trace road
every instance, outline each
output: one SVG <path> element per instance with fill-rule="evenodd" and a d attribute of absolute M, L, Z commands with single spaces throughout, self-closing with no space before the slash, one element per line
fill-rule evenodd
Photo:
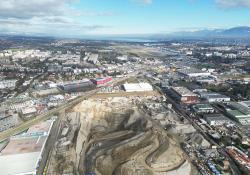
<path fill-rule="evenodd" d="M 101 91 L 101 88 L 99 88 L 94 90 L 86 92 L 85 94 L 67 102 L 43 114 L 38 115 L 33 119 L 27 121 L 13 128 L 11 128 L 7 130 L 0 133 L 0 142 L 1 142 L 7 139 L 13 135 L 15 135 L 22 132 L 26 130 L 30 127 L 40 122 L 48 119 L 52 116 L 55 115 L 62 110 L 66 110 L 78 104 L 82 101 L 92 96 L 98 92 Z M 112 81 L 112 85 L 107 85 L 103 87 L 109 86 L 113 86 L 128 79 L 137 75 L 138 74 L 137 70 L 136 72 L 129 74 L 125 77 L 117 80 Z"/>

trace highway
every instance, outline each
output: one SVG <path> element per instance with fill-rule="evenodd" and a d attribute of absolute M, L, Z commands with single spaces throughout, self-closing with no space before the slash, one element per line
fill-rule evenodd
<path fill-rule="evenodd" d="M 97 88 L 97 89 L 86 92 L 85 94 L 67 102 L 43 114 L 38 115 L 34 118 L 23 123 L 15 127 L 9 129 L 0 133 L 0 142 L 1 142 L 7 139 L 12 136 L 22 132 L 26 130 L 30 127 L 40 122 L 48 119 L 52 116 L 55 115 L 62 110 L 66 110 L 78 104 L 82 101 L 88 98 L 89 98 L 101 90 L 101 88 Z M 138 74 L 137 70 L 136 72 L 129 74 L 125 77 L 117 80 L 114 80 L 110 86 L 110 84 L 103 87 L 112 86 L 113 86 L 121 82 L 125 81 L 130 78 L 135 76 Z"/>

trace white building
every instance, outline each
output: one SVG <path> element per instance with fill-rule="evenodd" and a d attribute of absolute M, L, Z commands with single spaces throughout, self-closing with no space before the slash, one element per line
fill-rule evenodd
<path fill-rule="evenodd" d="M 250 101 L 243 101 L 238 103 L 240 103 L 240 104 L 246 107 L 250 110 Z"/>
<path fill-rule="evenodd" d="M 0 159 L 1 175 L 37 175 L 37 170 L 40 164 L 40 160 L 43 158 L 44 150 L 47 139 L 49 135 L 54 121 L 53 120 L 49 120 L 33 126 L 29 128 L 27 132 L 20 135 L 15 136 L 11 137 L 9 142 L 5 148 L 1 151 L 0 155 Z"/>
<path fill-rule="evenodd" d="M 127 61 L 128 60 L 128 56 L 126 55 L 122 55 L 124 56 L 118 56 L 117 59 L 123 61 Z"/>
<path fill-rule="evenodd" d="M 35 104 L 36 103 L 32 100 L 27 100 L 29 101 L 19 102 L 21 103 L 16 103 L 12 104 L 9 106 L 10 108 L 11 109 L 19 111 L 24 108 L 34 106 Z"/>
<path fill-rule="evenodd" d="M 148 83 L 126 83 L 128 84 L 124 84 L 123 87 L 126 92 L 140 92 L 149 91 L 153 91 L 153 87 Z"/>
<path fill-rule="evenodd" d="M 29 116 L 30 116 L 37 113 L 37 111 L 35 107 L 24 107 L 26 108 L 22 108 L 21 111 L 22 115 L 26 117 Z"/>
<path fill-rule="evenodd" d="M 0 89 L 6 89 L 11 88 L 15 88 L 15 87 L 17 80 L 2 80 L 4 81 L 0 81 Z"/>
<path fill-rule="evenodd" d="M 84 59 L 84 61 L 87 61 L 91 63 L 96 64 L 100 62 L 98 60 L 99 56 L 98 54 L 86 53 L 86 55 Z"/>
<path fill-rule="evenodd" d="M 179 74 L 184 76 L 187 77 L 191 78 L 196 77 L 201 77 L 205 76 L 206 77 L 211 76 L 211 72 L 203 71 L 202 71 L 198 69 L 191 68 L 188 68 L 184 69 L 177 70 L 177 71 Z"/>
<path fill-rule="evenodd" d="M 210 92 L 201 92 L 199 93 L 200 97 L 204 99 L 210 103 L 219 102 L 229 102 L 231 100 L 230 97 L 228 97 L 224 95 L 218 93 Z"/>

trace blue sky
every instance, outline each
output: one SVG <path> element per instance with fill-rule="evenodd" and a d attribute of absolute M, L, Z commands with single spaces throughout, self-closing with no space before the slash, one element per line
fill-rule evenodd
<path fill-rule="evenodd" d="M 236 26 L 246 26 L 250 25 L 250 0 L 28 0 L 29 4 L 24 0 L 0 0 L 0 33 L 29 34 L 61 36 L 76 36 L 93 35 L 116 34 L 144 34 L 167 33 L 179 31 L 186 31 L 203 29 L 224 28 L 228 28 Z"/>

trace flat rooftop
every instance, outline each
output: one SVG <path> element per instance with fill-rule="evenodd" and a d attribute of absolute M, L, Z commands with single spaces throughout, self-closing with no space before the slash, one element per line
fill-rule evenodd
<path fill-rule="evenodd" d="M 153 87 L 148 83 L 128 83 L 123 85 L 126 90 L 130 90 L 141 89 L 146 89 L 153 90 Z"/>
<path fill-rule="evenodd" d="M 240 117 L 245 118 L 246 116 L 246 118 L 250 116 L 247 116 L 247 115 L 243 113 L 238 110 L 230 110 L 226 112 L 230 113 L 229 114 L 238 118 L 242 118 Z"/>
<path fill-rule="evenodd" d="M 66 86 L 74 84 L 87 83 L 91 81 L 89 79 L 85 78 L 86 79 L 79 80 L 69 81 L 61 83 L 60 85 Z"/>
<path fill-rule="evenodd" d="M 47 136 L 32 137 L 31 135 L 31 137 L 23 138 L 12 138 L 9 143 L 1 153 L 1 157 L 5 155 L 23 154 L 26 153 L 36 152 L 40 152 L 41 151 L 44 144 L 46 140 Z"/>
<path fill-rule="evenodd" d="M 248 107 L 250 110 L 250 100 L 248 101 L 243 101 L 239 103 L 242 104 L 244 106 Z"/>
<path fill-rule="evenodd" d="M 205 72 L 201 70 L 194 68 L 185 68 L 187 69 L 182 69 L 176 70 L 180 73 L 185 74 L 191 74 L 200 73 L 198 74 L 202 73 L 207 74 L 212 74 L 208 72 Z"/>
<path fill-rule="evenodd" d="M 197 96 L 197 95 L 188 89 L 184 87 L 172 87 L 173 90 L 182 96 Z"/>
<path fill-rule="evenodd" d="M 33 153 L 18 154 L 2 156 L 0 156 L 0 165 L 2 165 L 1 168 L 1 175 L 9 175 L 24 174 L 31 173 L 29 174 L 35 173 L 38 159 L 36 159 L 40 156 L 40 152 L 31 152 Z"/>
<path fill-rule="evenodd" d="M 194 107 L 198 109 L 213 109 L 213 107 L 209 104 L 204 103 L 200 104 L 196 104 L 192 107 Z"/>
<path fill-rule="evenodd" d="M 55 120 L 47 120 L 49 121 L 42 122 L 29 128 L 26 133 L 22 133 L 22 134 L 11 137 L 9 142 L 5 148 L 1 151 L 0 156 L 0 165 L 4 165 L 5 166 L 1 166 L 1 175 L 34 174 L 36 173 L 36 170 L 39 165 L 39 161 L 41 158 L 41 154 L 42 152 L 52 125 L 54 121 Z"/>
<path fill-rule="evenodd" d="M 230 121 L 230 119 L 226 117 L 222 114 L 206 114 L 202 116 L 206 117 L 205 118 L 212 121 L 212 120 L 215 121 L 226 120 Z"/>
<path fill-rule="evenodd" d="M 93 79 L 97 81 L 105 80 L 110 78 L 112 77 L 100 77 L 98 78 Z"/>
<path fill-rule="evenodd" d="M 28 129 L 27 133 L 34 133 L 47 132 L 45 133 L 49 132 L 49 131 L 51 127 L 51 123 L 52 125 L 51 121 L 46 121 L 39 124 L 35 125 L 34 125 Z"/>
<path fill-rule="evenodd" d="M 229 97 L 228 96 L 213 92 L 199 92 L 199 94 L 203 97 L 210 99 L 211 98 L 231 98 Z"/>

